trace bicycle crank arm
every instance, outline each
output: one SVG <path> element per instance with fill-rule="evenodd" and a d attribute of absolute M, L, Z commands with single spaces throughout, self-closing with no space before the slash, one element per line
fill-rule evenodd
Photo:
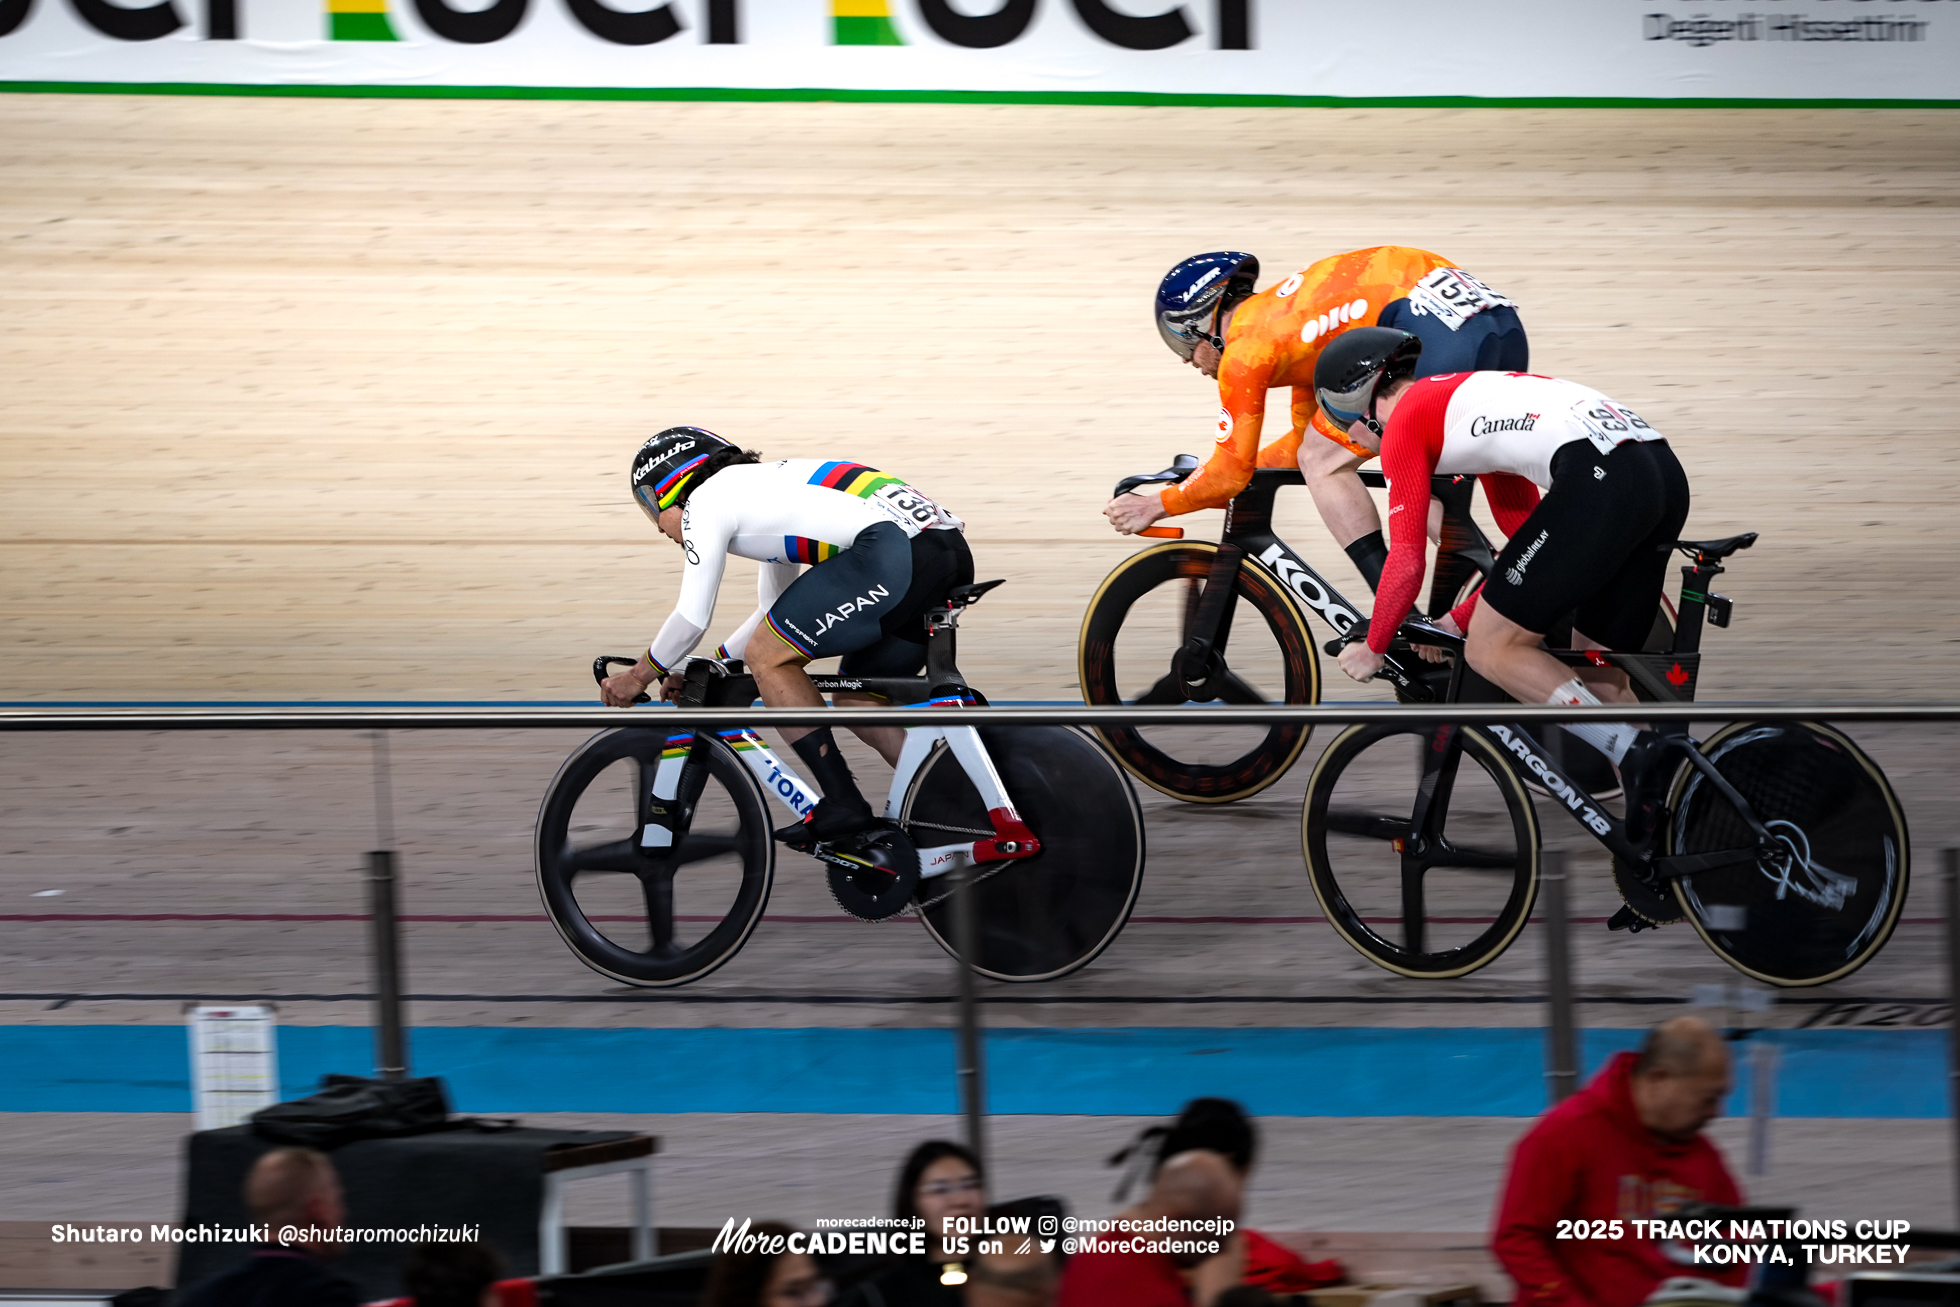
<path fill-rule="evenodd" d="M 1655 874 L 1664 879 L 1670 879 L 1757 861 L 1763 852 L 1758 847 L 1743 848 L 1655 858 L 1652 864 Z"/>

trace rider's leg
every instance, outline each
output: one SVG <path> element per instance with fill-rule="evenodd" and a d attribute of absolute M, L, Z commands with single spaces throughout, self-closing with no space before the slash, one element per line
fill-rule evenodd
<path fill-rule="evenodd" d="M 814 838 L 833 841 L 874 825 L 874 815 L 828 727 L 781 727 L 782 736 L 811 772 L 824 798 L 808 822 Z M 765 622 L 749 640 L 745 661 L 767 707 L 823 707 L 825 702 L 805 671 L 806 655 L 789 645 Z M 790 827 L 786 831 L 801 834 L 802 827 Z"/>
<path fill-rule="evenodd" d="M 901 727 L 851 727 L 852 731 L 859 739 L 872 748 L 889 764 L 895 768 L 906 738 L 906 729 Z M 887 706 L 885 700 L 871 695 L 841 691 L 833 694 L 833 703 L 839 707 L 862 707 L 873 708 Z"/>
<path fill-rule="evenodd" d="M 1331 535 L 1347 552 L 1371 590 L 1377 587 L 1387 555 L 1378 508 L 1356 473 L 1364 459 L 1338 443 L 1310 430 L 1299 448 L 1298 465 L 1321 518 Z"/>
<path fill-rule="evenodd" d="M 1638 702 L 1626 673 L 1617 667 L 1590 665 L 1570 669 L 1584 686 L 1604 702 Z M 1571 633 L 1572 647 L 1578 649 L 1610 650 L 1613 646 L 1593 639 L 1575 628 Z"/>

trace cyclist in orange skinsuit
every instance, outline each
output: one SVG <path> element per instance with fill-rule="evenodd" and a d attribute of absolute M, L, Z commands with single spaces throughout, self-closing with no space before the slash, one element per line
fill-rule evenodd
<path fill-rule="evenodd" d="M 1119 532 L 1129 534 L 1165 516 L 1222 506 L 1247 485 L 1254 467 L 1300 467 L 1323 520 L 1373 588 L 1388 553 L 1375 503 L 1354 472 L 1372 454 L 1317 412 L 1311 377 L 1326 342 L 1352 326 L 1388 324 L 1422 338 L 1422 374 L 1490 369 L 1528 370 L 1528 346 L 1513 303 L 1437 254 L 1408 247 L 1382 246 L 1340 254 L 1319 261 L 1262 292 L 1253 293 L 1259 261 L 1234 251 L 1196 256 L 1174 267 L 1157 294 L 1157 323 L 1165 341 L 1194 367 L 1219 381 L 1220 403 L 1215 447 L 1207 463 L 1180 485 L 1112 500 L 1104 511 Z M 1260 449 L 1269 389 L 1291 386 L 1291 423 L 1286 434 Z M 1330 443 L 1304 441 L 1310 427 Z"/>

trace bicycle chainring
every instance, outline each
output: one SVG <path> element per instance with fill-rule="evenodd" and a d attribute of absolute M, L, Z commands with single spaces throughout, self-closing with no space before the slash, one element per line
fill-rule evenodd
<path fill-rule="evenodd" d="M 920 864 L 915 844 L 901 829 L 885 825 L 833 845 L 817 844 L 812 853 L 827 864 L 828 885 L 837 904 L 851 915 L 865 921 L 885 920 L 903 910 L 910 902 L 920 883 Z"/>
<path fill-rule="evenodd" d="M 1627 906 L 1642 919 L 1655 926 L 1677 923 L 1685 919 L 1685 913 L 1672 883 L 1663 881 L 1659 890 L 1646 883 L 1618 857 L 1613 859 L 1613 877 L 1620 894 Z"/>

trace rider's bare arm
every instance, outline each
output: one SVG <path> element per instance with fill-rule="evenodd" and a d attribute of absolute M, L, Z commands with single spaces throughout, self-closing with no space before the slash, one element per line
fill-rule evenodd
<path fill-rule="evenodd" d="M 1300 446 L 1299 466 L 1319 514 L 1336 541 L 1344 547 L 1382 528 L 1378 511 L 1370 493 L 1360 482 L 1357 472 L 1364 460 L 1344 447 L 1326 439 L 1316 436 Z"/>

